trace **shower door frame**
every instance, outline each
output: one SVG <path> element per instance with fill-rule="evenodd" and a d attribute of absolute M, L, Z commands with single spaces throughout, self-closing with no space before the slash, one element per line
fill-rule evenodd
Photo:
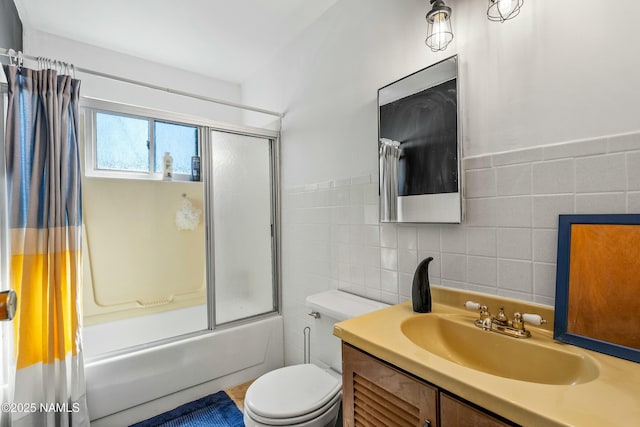
<path fill-rule="evenodd" d="M 263 129 L 248 128 L 212 126 L 202 128 L 200 139 L 201 158 L 209 157 L 211 148 L 211 136 L 213 132 L 221 132 L 243 136 L 265 139 L 269 141 L 269 149 L 271 205 L 270 213 L 271 231 L 271 246 L 272 294 L 272 308 L 270 312 L 262 313 L 218 324 L 216 320 L 215 273 L 215 230 L 213 193 L 214 189 L 213 174 L 211 170 L 211 161 L 202 161 L 202 170 L 204 183 L 206 234 L 206 256 L 207 302 L 209 330 L 223 329 L 274 315 L 280 314 L 281 300 L 281 285 L 280 236 L 280 166 L 279 132 L 267 132 Z"/>

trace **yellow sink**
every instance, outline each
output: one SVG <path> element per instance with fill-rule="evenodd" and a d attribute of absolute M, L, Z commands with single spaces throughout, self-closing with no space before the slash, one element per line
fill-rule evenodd
<path fill-rule="evenodd" d="M 551 341 L 545 342 L 534 338 L 518 339 L 483 330 L 475 326 L 472 319 L 463 316 L 447 315 L 430 313 L 413 316 L 402 323 L 401 328 L 403 334 L 416 345 L 429 352 L 462 366 L 494 375 L 516 380 L 552 385 L 573 385 L 592 381 L 599 376 L 598 364 L 588 355 L 562 344 Z"/>

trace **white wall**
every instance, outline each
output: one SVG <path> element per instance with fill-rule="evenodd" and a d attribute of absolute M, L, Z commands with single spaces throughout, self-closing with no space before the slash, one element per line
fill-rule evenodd
<path fill-rule="evenodd" d="M 269 65 L 243 84 L 243 102 L 263 102 L 271 108 L 286 113 L 283 123 L 282 175 L 284 188 L 307 183 L 321 182 L 337 177 L 360 175 L 376 167 L 377 157 L 376 97 L 378 88 L 450 54 L 431 55 L 424 46 L 424 2 L 415 0 L 389 1 L 376 0 L 370 1 L 340 0 L 298 39 L 290 45 Z"/>
<path fill-rule="evenodd" d="M 460 0 L 451 3 L 454 9 L 457 51 L 461 58 L 463 78 L 462 99 L 466 156 L 634 131 L 640 129 L 636 113 L 640 108 L 640 80 L 635 77 L 640 63 L 637 27 L 633 17 L 640 15 L 640 2 L 627 0 L 616 3 L 616 17 L 603 13 L 603 4 L 595 0 L 526 1 L 518 17 L 503 24 L 489 22 L 485 17 L 485 1 Z"/>
<path fill-rule="evenodd" d="M 283 236 L 283 288 L 286 363 L 300 362 L 302 327 L 311 325 L 304 307 L 304 295 L 330 288 L 344 288 L 392 303 L 407 298 L 407 284 L 418 261 L 429 254 L 437 256 L 432 272 L 435 283 L 553 305 L 556 224 L 534 214 L 548 207 L 553 214 L 598 211 L 624 212 L 637 208 L 634 187 L 623 175 L 608 176 L 609 164 L 630 172 L 636 165 L 636 155 L 614 151 L 640 149 L 639 125 L 640 81 L 635 78 L 639 64 L 635 18 L 640 10 L 640 3 L 628 0 L 616 5 L 619 14 L 600 20 L 601 2 L 580 0 L 526 2 L 517 19 L 501 24 L 486 20 L 486 2 L 475 0 L 452 0 L 455 40 L 444 53 L 432 53 L 424 44 L 428 2 L 415 0 L 340 0 L 298 39 L 283 50 L 275 60 L 243 84 L 243 102 L 285 112 L 282 127 Z M 379 225 L 377 219 L 377 138 L 376 89 L 453 54 L 459 54 L 464 157 L 482 156 L 464 163 L 467 188 L 473 190 L 465 203 L 470 215 L 462 226 L 412 225 Z M 543 179 L 571 180 L 553 195 Z M 595 139 L 550 149 L 515 150 L 585 139 Z M 592 165 L 603 185 L 594 186 L 583 169 Z M 523 250 L 509 254 L 508 246 L 513 239 Z M 626 133 L 630 135 L 609 139 L 613 135 Z M 510 182 L 517 176 L 525 181 Z"/>
<path fill-rule="evenodd" d="M 415 0 L 341 0 L 271 63 L 243 84 L 243 102 L 264 105 L 287 114 L 283 121 L 284 187 L 328 180 L 337 177 L 357 175 L 375 168 L 377 132 L 375 98 L 379 87 L 453 54 L 460 55 L 460 65 L 465 157 L 591 137 L 635 131 L 640 127 L 635 112 L 640 109 L 640 80 L 636 76 L 640 61 L 635 41 L 638 37 L 633 16 L 640 14 L 640 2 L 625 0 L 617 6 L 623 13 L 601 20 L 602 3 L 595 0 L 579 0 L 526 2 L 519 17 L 502 24 L 486 20 L 486 2 L 471 0 L 451 0 L 455 39 L 445 52 L 434 53 L 424 46 L 426 2 Z"/>
<path fill-rule="evenodd" d="M 72 63 L 77 67 L 84 68 L 173 89 L 233 102 L 240 102 L 240 87 L 236 84 L 207 77 L 174 67 L 167 66 L 126 55 L 28 28 L 24 29 L 24 50 L 25 54 L 50 58 Z M 76 77 L 82 80 L 81 96 L 91 97 L 174 112 L 229 123 L 240 124 L 242 115 L 240 110 L 121 82 L 78 72 Z"/>

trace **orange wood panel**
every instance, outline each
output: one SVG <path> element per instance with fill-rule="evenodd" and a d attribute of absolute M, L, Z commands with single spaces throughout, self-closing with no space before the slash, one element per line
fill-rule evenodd
<path fill-rule="evenodd" d="M 571 243 L 567 331 L 571 333 L 633 348 L 640 349 L 640 227 L 632 225 L 586 224 L 573 224 L 571 230 Z"/>

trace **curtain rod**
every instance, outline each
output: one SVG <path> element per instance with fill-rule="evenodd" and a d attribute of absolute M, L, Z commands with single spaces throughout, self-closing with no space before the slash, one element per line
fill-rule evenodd
<path fill-rule="evenodd" d="M 234 108 L 252 111 L 281 118 L 285 115 L 282 113 L 268 110 L 214 98 L 204 96 L 144 82 L 135 80 L 85 68 L 73 66 L 73 68 L 79 72 L 126 83 L 140 86 L 177 95 L 188 97 L 204 101 L 223 105 Z M 17 55 L 12 54 L 12 50 L 0 48 L 0 56 L 4 56 L 16 59 Z M 33 61 L 37 61 L 42 58 L 35 57 L 30 55 L 21 54 L 22 58 Z M 63 65 L 69 65 L 65 63 Z"/>

